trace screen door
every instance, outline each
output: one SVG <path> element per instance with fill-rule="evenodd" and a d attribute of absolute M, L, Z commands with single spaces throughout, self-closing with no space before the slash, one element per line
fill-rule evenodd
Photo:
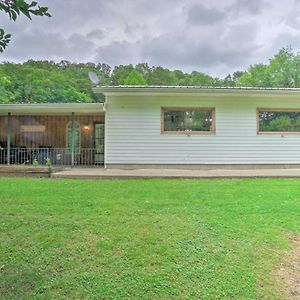
<path fill-rule="evenodd" d="M 104 124 L 96 123 L 94 125 L 94 136 L 95 154 L 94 163 L 97 165 L 103 165 L 104 163 Z"/>

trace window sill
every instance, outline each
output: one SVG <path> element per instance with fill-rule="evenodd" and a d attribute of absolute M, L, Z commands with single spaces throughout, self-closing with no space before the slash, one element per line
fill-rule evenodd
<path fill-rule="evenodd" d="M 162 130 L 161 135 L 183 135 L 188 136 L 192 135 L 205 136 L 213 136 L 217 134 L 214 132 L 203 132 L 195 131 L 187 132 L 171 131 L 163 131 Z"/>
<path fill-rule="evenodd" d="M 300 132 L 257 132 L 257 135 L 262 136 L 282 136 L 280 137 L 289 136 L 300 136 Z"/>

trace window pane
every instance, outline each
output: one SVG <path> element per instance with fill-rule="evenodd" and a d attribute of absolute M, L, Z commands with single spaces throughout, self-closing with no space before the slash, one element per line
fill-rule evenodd
<path fill-rule="evenodd" d="M 300 112 L 282 112 L 278 111 L 274 112 L 270 111 L 260 111 L 259 114 L 259 131 L 262 132 L 299 132 L 300 130 Z"/>
<path fill-rule="evenodd" d="M 199 111 L 195 110 L 177 111 L 173 111 L 164 111 L 164 131 L 203 131 L 210 132 L 212 127 L 212 111 Z"/>

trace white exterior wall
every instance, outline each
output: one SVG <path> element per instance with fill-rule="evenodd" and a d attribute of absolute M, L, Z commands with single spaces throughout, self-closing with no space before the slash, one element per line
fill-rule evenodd
<path fill-rule="evenodd" d="M 143 95 L 121 96 L 108 96 L 106 111 L 106 142 L 105 148 L 106 164 L 248 164 L 287 164 L 300 163 L 300 135 L 289 135 L 282 137 L 278 135 L 257 135 L 257 108 L 300 108 L 300 97 L 296 95 L 248 95 L 224 94 L 182 95 L 157 95 L 147 96 Z M 161 134 L 161 107 L 214 107 L 216 112 L 216 135 L 175 135 Z"/>

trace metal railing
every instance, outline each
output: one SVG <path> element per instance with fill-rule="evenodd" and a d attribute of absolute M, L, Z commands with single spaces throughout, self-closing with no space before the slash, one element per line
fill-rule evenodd
<path fill-rule="evenodd" d="M 71 149 L 63 148 L 33 148 L 17 147 L 13 147 L 9 150 L 6 148 L 0 148 L 0 165 L 42 165 L 46 165 L 48 160 L 53 166 L 100 166 L 104 164 L 104 153 L 94 148 L 82 148 L 74 152 L 74 161 L 72 165 L 72 153 Z"/>

